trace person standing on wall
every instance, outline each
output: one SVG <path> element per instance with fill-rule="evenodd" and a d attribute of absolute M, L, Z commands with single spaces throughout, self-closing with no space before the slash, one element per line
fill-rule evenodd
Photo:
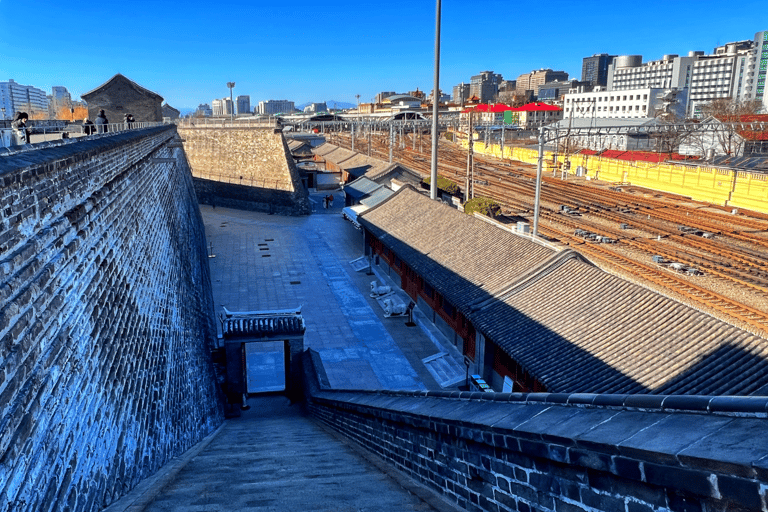
<path fill-rule="evenodd" d="M 14 131 L 17 146 L 18 145 L 30 144 L 30 132 L 26 124 L 29 115 L 25 112 L 17 112 L 14 117 L 11 126 Z"/>
<path fill-rule="evenodd" d="M 94 123 L 87 118 L 86 117 L 83 121 L 82 129 L 83 133 L 87 136 L 93 134 L 95 130 L 95 128 Z"/>
<path fill-rule="evenodd" d="M 105 133 L 109 130 L 107 130 L 108 121 L 105 114 L 105 112 L 102 108 L 95 120 L 96 130 L 97 128 L 97 133 Z"/>

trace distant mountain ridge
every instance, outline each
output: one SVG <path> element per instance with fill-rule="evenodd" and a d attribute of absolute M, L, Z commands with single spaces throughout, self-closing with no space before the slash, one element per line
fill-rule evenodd
<path fill-rule="evenodd" d="M 333 100 L 329 100 L 325 102 L 328 108 L 332 110 L 343 110 L 352 108 L 356 108 L 356 104 L 345 102 L 340 102 Z M 296 105 L 296 108 L 301 111 L 312 103 L 321 103 L 319 102 L 307 102 L 300 105 Z"/>

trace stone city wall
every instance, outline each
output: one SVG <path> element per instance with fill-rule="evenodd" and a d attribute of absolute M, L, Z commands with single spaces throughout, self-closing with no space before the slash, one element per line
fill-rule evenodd
<path fill-rule="evenodd" d="M 185 126 L 178 127 L 191 168 L 199 202 L 242 209 L 292 215 L 306 215 L 310 210 L 308 195 L 302 184 L 296 167 L 282 133 L 271 128 L 216 126 Z"/>
<path fill-rule="evenodd" d="M 768 442 L 764 437 L 767 397 L 730 397 L 453 392 L 445 391 L 355 391 L 330 389 L 318 354 L 308 349 L 303 358 L 307 407 L 313 416 L 467 511 L 565 512 L 669 512 L 768 511 Z"/>
<path fill-rule="evenodd" d="M 0 512 L 98 511 L 212 432 L 223 420 L 223 411 L 210 354 L 216 333 L 202 219 L 195 197 L 190 172 L 172 125 L 36 148 L 0 158 L 0 452 Z"/>

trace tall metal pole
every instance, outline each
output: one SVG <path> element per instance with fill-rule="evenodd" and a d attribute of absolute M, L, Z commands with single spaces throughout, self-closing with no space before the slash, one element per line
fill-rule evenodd
<path fill-rule="evenodd" d="M 233 89 L 235 86 L 235 82 L 228 82 L 226 86 L 230 88 L 230 99 L 231 117 L 231 121 L 233 121 L 234 117 L 234 112 L 235 106 L 233 102 Z"/>
<path fill-rule="evenodd" d="M 544 144 L 545 130 L 542 125 L 539 130 L 539 136 L 537 170 L 535 192 L 534 217 L 533 228 L 533 235 L 534 237 L 538 236 L 538 228 L 540 204 L 542 173 L 544 154 Z"/>
<path fill-rule="evenodd" d="M 438 143 L 439 139 L 438 126 L 439 82 L 440 46 L 441 10 L 441 0 L 436 0 L 436 17 L 435 50 L 434 80 L 433 99 L 432 145 L 432 151 L 430 181 L 430 197 L 433 201 L 437 199 L 437 177 Z"/>
<path fill-rule="evenodd" d="M 473 134 L 472 111 L 470 110 L 468 114 L 468 129 L 467 133 L 468 139 L 468 152 L 466 176 L 464 199 L 464 203 L 468 202 L 472 197 L 471 191 L 473 184 L 473 177 L 472 173 L 473 167 Z"/>

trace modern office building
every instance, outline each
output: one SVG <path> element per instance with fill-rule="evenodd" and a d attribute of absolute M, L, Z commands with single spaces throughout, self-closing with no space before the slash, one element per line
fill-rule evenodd
<path fill-rule="evenodd" d="M 539 85 L 538 88 L 537 101 L 543 101 L 550 102 L 558 101 L 572 89 L 581 85 L 587 85 L 576 80 L 569 80 L 567 81 L 557 81 L 549 82 Z"/>
<path fill-rule="evenodd" d="M 589 87 L 606 87 L 608 82 L 608 70 L 611 63 L 616 56 L 604 54 L 596 54 L 590 57 L 583 58 L 581 82 L 587 82 Z"/>
<path fill-rule="evenodd" d="M 48 99 L 44 90 L 33 87 L 19 84 L 10 78 L 7 82 L 0 82 L 0 117 L 7 119 L 12 119 L 15 113 L 19 111 L 24 111 L 31 115 L 37 112 L 41 112 L 48 113 Z"/>
<path fill-rule="evenodd" d="M 241 95 L 236 98 L 236 114 L 239 115 L 247 114 L 251 114 L 250 97 L 249 95 Z"/>
<path fill-rule="evenodd" d="M 268 100 L 264 101 L 260 101 L 257 108 L 258 113 L 262 115 L 289 114 L 293 113 L 296 110 L 294 101 L 282 100 Z"/>
<path fill-rule="evenodd" d="M 469 97 L 477 97 L 480 102 L 483 103 L 495 100 L 496 97 L 499 91 L 499 86 L 503 79 L 501 74 L 496 74 L 492 71 L 484 71 L 479 74 L 471 77 Z"/>

